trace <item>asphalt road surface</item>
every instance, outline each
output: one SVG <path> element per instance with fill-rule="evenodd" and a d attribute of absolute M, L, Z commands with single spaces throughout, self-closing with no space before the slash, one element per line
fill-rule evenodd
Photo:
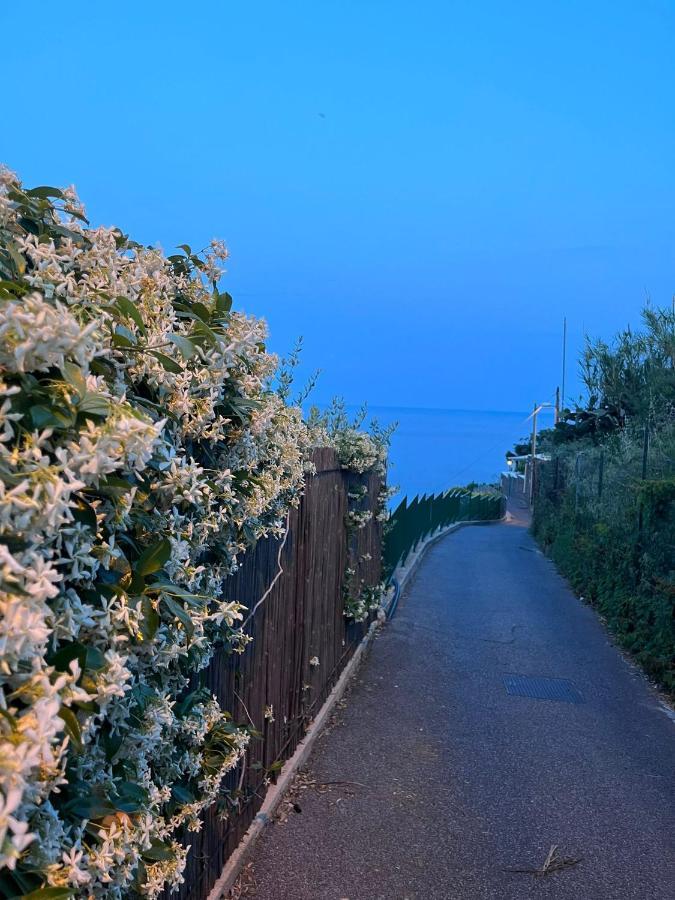
<path fill-rule="evenodd" d="M 675 725 L 646 681 L 616 650 L 593 611 L 576 598 L 530 537 L 522 520 L 503 524 L 465 528 L 432 546 L 405 592 L 394 620 L 383 630 L 357 676 L 336 724 L 318 740 L 306 779 L 316 783 L 297 794 L 298 812 L 291 811 L 285 824 L 271 824 L 258 843 L 253 856 L 254 889 L 246 895 L 263 900 L 522 900 L 533 898 L 571 900 L 675 900 Z M 520 684 L 514 676 L 538 679 L 522 686 L 529 693 L 555 693 L 557 700 L 508 693 Z M 552 847 L 558 847 L 547 875 L 540 872 Z"/>

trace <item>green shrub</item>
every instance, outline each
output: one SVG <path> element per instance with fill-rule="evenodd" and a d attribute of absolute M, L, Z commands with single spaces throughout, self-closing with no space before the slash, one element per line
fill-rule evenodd
<path fill-rule="evenodd" d="M 660 477 L 641 480 L 642 448 L 640 432 L 623 431 L 622 436 L 599 447 L 589 442 L 578 442 L 572 447 L 561 447 L 541 470 L 532 525 L 533 534 L 577 592 L 598 610 L 621 646 L 630 651 L 652 679 L 670 692 L 675 692 L 675 477 L 664 471 L 671 457 L 670 440 L 675 444 L 675 431 L 671 425 L 660 425 L 658 446 L 651 460 Z"/>

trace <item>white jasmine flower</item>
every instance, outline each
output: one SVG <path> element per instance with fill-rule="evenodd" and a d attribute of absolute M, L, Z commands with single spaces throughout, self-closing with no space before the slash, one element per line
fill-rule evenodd
<path fill-rule="evenodd" d="M 60 303 L 49 303 L 38 292 L 23 296 L 20 301 L 11 301 L 3 304 L 0 320 L 0 364 L 9 372 L 46 371 L 53 366 L 61 368 L 67 358 L 84 367 L 94 357 L 96 350 L 95 334 L 99 322 L 93 321 L 82 328 L 76 320 Z"/>

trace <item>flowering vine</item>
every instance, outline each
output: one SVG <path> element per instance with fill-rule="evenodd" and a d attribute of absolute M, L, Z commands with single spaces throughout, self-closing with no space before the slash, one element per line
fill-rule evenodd
<path fill-rule="evenodd" d="M 267 534 L 283 534 L 288 506 L 298 501 L 310 435 L 299 410 L 269 388 L 278 362 L 265 348 L 266 324 L 233 310 L 231 297 L 217 288 L 227 251 L 218 241 L 198 254 L 185 244 L 175 256 L 139 245 L 115 228 L 90 227 L 74 191 L 43 187 L 27 190 L 10 171 L 1 169 L 0 188 L 0 888 L 5 896 L 120 898 L 136 894 L 152 898 L 181 882 L 187 848 L 177 838 L 179 829 L 199 829 L 201 812 L 217 797 L 224 775 L 241 759 L 249 736 L 194 679 L 221 643 L 240 651 L 246 640 L 240 628 L 242 606 L 223 592 L 223 583 L 248 545 Z"/>
<path fill-rule="evenodd" d="M 315 441 L 335 448 L 341 467 L 357 476 L 373 473 L 378 477 L 379 486 L 373 509 L 368 504 L 368 489 L 366 484 L 355 481 L 347 495 L 348 509 L 345 523 L 349 541 L 374 518 L 385 527 L 389 516 L 388 502 L 398 489 L 387 486 L 387 462 L 390 439 L 396 425 L 381 429 L 376 419 L 371 422 L 369 431 L 364 431 L 362 427 L 366 416 L 366 407 L 362 408 L 352 422 L 349 418 L 343 400 L 336 399 L 328 410 L 322 413 L 316 407 L 310 411 L 309 424 Z M 375 585 L 370 585 L 357 578 L 357 570 L 348 562 L 344 572 L 342 585 L 344 617 L 357 622 L 365 622 L 371 613 L 382 607 L 387 586 L 382 582 Z"/>

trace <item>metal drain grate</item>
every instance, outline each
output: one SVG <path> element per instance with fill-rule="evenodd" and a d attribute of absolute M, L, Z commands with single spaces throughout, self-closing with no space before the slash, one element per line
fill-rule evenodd
<path fill-rule="evenodd" d="M 570 680 L 564 679 L 540 677 L 531 677 L 519 675 L 508 675 L 503 677 L 503 681 L 508 694 L 536 699 L 559 701 L 578 704 L 583 702 L 583 697 Z"/>

